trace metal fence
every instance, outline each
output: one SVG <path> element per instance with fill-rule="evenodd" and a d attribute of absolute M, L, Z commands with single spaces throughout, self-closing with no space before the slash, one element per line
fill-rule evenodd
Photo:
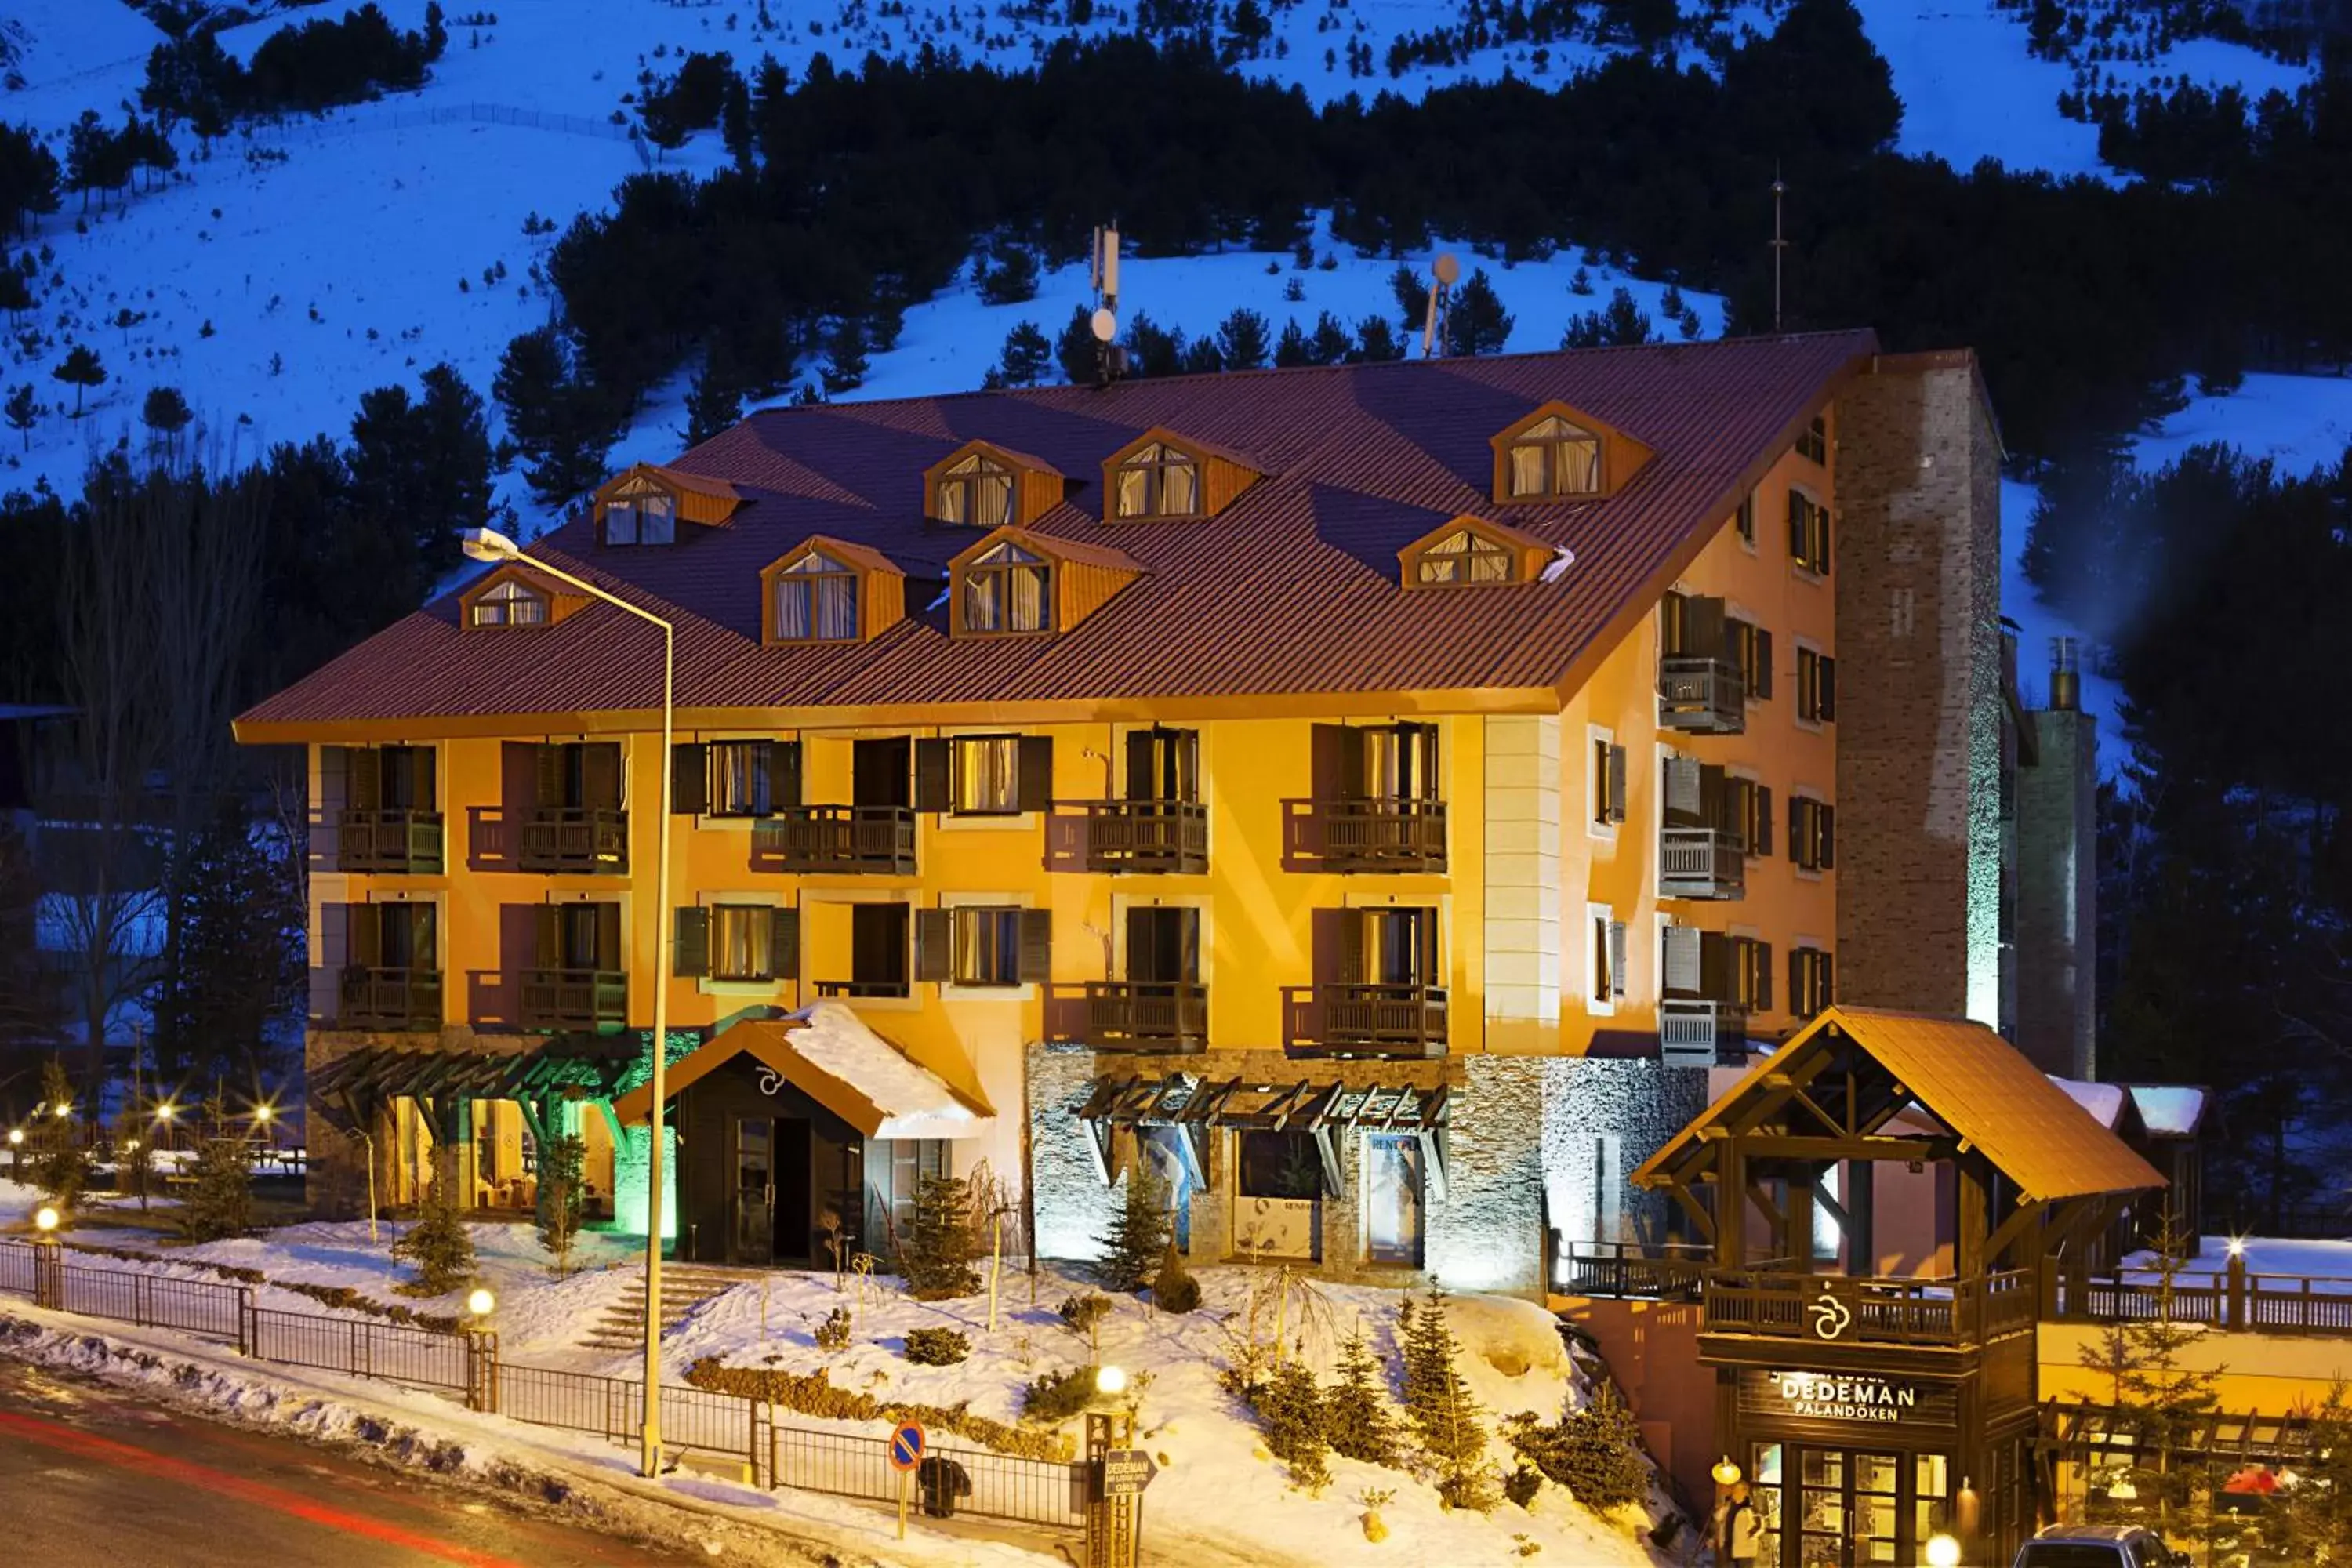
<path fill-rule="evenodd" d="M 937 1518 L 965 1514 L 1054 1528 L 1082 1528 L 1088 1493 L 1088 1468 L 1082 1463 L 1036 1459 L 981 1449 L 932 1445 L 916 1475 L 916 1496 L 924 1512 Z M 770 1435 L 769 1484 L 886 1503 L 898 1500 L 902 1481 L 888 1459 L 889 1439 L 777 1424 Z"/>
<path fill-rule="evenodd" d="M 31 1297 L 36 1291 L 36 1254 L 32 1247 L 20 1243 L 0 1244 L 0 1291 Z"/>
<path fill-rule="evenodd" d="M 251 1353 L 259 1360 L 466 1394 L 474 1386 L 474 1364 L 488 1336 L 460 1335 L 354 1319 L 346 1320 L 267 1309 L 249 1311 Z"/>
<path fill-rule="evenodd" d="M 250 1303 L 250 1289 L 243 1286 L 157 1276 L 137 1271 L 68 1266 L 54 1270 L 61 1289 L 55 1306 L 66 1311 L 147 1326 L 163 1327 L 235 1341 L 244 1346 L 243 1315 Z"/>

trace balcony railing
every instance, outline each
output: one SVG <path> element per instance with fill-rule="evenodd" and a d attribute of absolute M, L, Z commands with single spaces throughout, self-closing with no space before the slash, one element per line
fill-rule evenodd
<path fill-rule="evenodd" d="M 520 1027 L 529 1030 L 572 1030 L 625 1026 L 627 985 L 625 973 L 586 969 L 523 970 L 520 978 L 518 1016 Z"/>
<path fill-rule="evenodd" d="M 1697 1300 L 1703 1278 L 1712 1267 L 1713 1248 L 1703 1244 L 1597 1242 L 1573 1242 L 1558 1265 L 1558 1289 L 1567 1295 L 1613 1299 L 1692 1300 Z"/>
<path fill-rule="evenodd" d="M 1445 1053 L 1447 1036 L 1447 993 L 1444 988 L 1419 984 L 1335 984 L 1284 989 L 1286 1049 L 1312 1054 L 1418 1057 L 1439 1057 Z"/>
<path fill-rule="evenodd" d="M 534 807 L 522 822 L 520 854 L 520 868 L 531 872 L 625 873 L 627 869 L 627 812 L 619 809 Z"/>
<path fill-rule="evenodd" d="M 2033 1326 L 2040 1306 L 2035 1270 L 2016 1269 L 1966 1279 L 1927 1280 L 1720 1270 L 1708 1274 L 1703 1290 L 1702 1331 L 1801 1341 L 1817 1348 L 1825 1343 L 1951 1346 L 1976 1343 Z"/>
<path fill-rule="evenodd" d="M 443 976 L 439 969 L 352 966 L 341 971 L 337 1019 L 339 1026 L 351 1029 L 401 1031 L 437 1031 L 443 1023 Z"/>
<path fill-rule="evenodd" d="M 752 869 L 772 871 L 912 874 L 916 868 L 916 826 L 914 814 L 908 807 L 820 805 L 782 808 L 775 816 L 754 826 L 751 848 Z"/>
<path fill-rule="evenodd" d="M 1695 733 L 1739 733 L 1745 729 L 1745 679 L 1737 664 L 1726 658 L 1668 655 L 1660 659 L 1658 680 L 1659 723 L 1662 728 Z"/>
<path fill-rule="evenodd" d="M 844 979 L 815 981 L 816 993 L 820 998 L 842 999 L 850 998 L 904 998 L 912 994 L 907 980 Z"/>
<path fill-rule="evenodd" d="M 1670 994 L 1661 997 L 1659 1025 L 1661 1058 L 1665 1066 L 1692 1066 L 1738 1065 L 1745 1050 L 1747 1014 L 1738 1004 Z"/>
<path fill-rule="evenodd" d="M 1395 796 L 1356 799 L 1285 800 L 1285 862 L 1297 868 L 1347 872 L 1444 872 L 1446 868 L 1446 805 L 1442 800 Z"/>
<path fill-rule="evenodd" d="M 1169 1053 L 1193 1053 L 1206 1048 L 1208 1014 L 1206 987 L 1194 982 L 1086 982 L 1081 988 L 1055 987 L 1049 992 L 1046 1009 L 1048 1038 L 1083 1043 L 1099 1049 L 1121 1049 Z"/>
<path fill-rule="evenodd" d="M 1091 872 L 1198 874 L 1208 869 L 1208 811 L 1205 804 L 1191 801 L 1137 799 L 1057 803 L 1055 824 L 1066 824 L 1076 839 L 1073 855 L 1048 857 L 1053 868 L 1081 868 Z"/>
<path fill-rule="evenodd" d="M 1745 843 L 1743 834 L 1720 828 L 1667 826 L 1661 829 L 1660 892 L 1662 897 L 1701 900 L 1731 900 L 1744 895 Z"/>
<path fill-rule="evenodd" d="M 437 874 L 444 870 L 444 820 L 441 813 L 404 809 L 347 810 L 338 815 L 336 859 L 339 869 L 348 872 Z"/>

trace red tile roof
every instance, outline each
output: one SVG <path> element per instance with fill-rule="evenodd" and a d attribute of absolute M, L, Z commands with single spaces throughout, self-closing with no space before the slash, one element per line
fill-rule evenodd
<path fill-rule="evenodd" d="M 675 546 L 603 551 L 586 516 L 552 531 L 530 550 L 678 624 L 677 703 L 690 710 L 1094 703 L 1390 693 L 1527 693 L 1558 686 L 1604 652 L 1728 516 L 1738 499 L 1876 345 L 1865 331 L 1561 353 L 1217 374 L 763 411 L 666 467 L 730 485 L 744 500 L 727 530 L 682 531 Z M 924 468 L 974 437 L 1033 455 L 1071 478 L 1066 496 L 1028 531 L 1133 558 L 1142 574 L 1081 624 L 1053 638 L 950 638 L 943 609 L 910 584 L 914 616 L 866 643 L 762 647 L 759 574 L 790 545 L 817 533 L 874 548 L 915 579 L 943 577 L 947 561 L 981 534 L 925 519 Z M 257 706 L 238 721 L 247 740 L 283 740 L 337 724 L 644 710 L 659 703 L 659 665 L 646 658 L 649 629 L 604 605 L 519 636 L 462 632 L 451 593 Z M 1557 581 L 1471 593 L 1402 591 L 1397 551 L 1455 516 L 1493 517 L 1491 436 L 1549 400 L 1567 401 L 1648 444 L 1657 456 L 1610 499 L 1509 509 L 1509 526 L 1575 555 Z M 1097 479 L 1103 458 L 1157 426 L 1239 453 L 1263 476 L 1216 519 L 1104 523 Z"/>

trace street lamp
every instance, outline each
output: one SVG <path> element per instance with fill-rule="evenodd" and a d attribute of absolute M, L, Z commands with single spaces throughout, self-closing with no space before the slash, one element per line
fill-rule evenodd
<path fill-rule="evenodd" d="M 661 1314 L 661 1218 L 663 1212 L 663 1131 L 666 1090 L 667 1015 L 671 951 L 669 864 L 675 704 L 675 631 L 673 624 L 589 582 L 539 559 L 527 557 L 514 541 L 491 529 L 474 529 L 465 532 L 461 546 L 467 558 L 492 563 L 520 563 L 658 628 L 663 635 L 663 682 L 655 911 L 656 943 L 650 1093 L 644 1378 L 641 1475 L 656 1479 L 661 1469 L 659 1361 Z"/>
<path fill-rule="evenodd" d="M 45 1205 L 38 1209 L 35 1216 L 36 1226 L 45 1239 L 53 1236 L 60 1223 L 61 1217 L 57 1206 Z"/>
<path fill-rule="evenodd" d="M 1958 1568 L 1961 1559 L 1961 1549 L 1958 1541 L 1950 1534 L 1939 1532 L 1930 1537 L 1925 1547 L 1925 1556 L 1928 1568 Z"/>
<path fill-rule="evenodd" d="M 495 1294 L 486 1287 L 477 1287 L 468 1295 L 466 1304 L 468 1313 L 478 1321 L 478 1325 L 487 1322 L 496 1307 Z"/>
<path fill-rule="evenodd" d="M 1115 1364 L 1105 1364 L 1097 1369 L 1095 1381 L 1097 1393 L 1106 1396 L 1116 1396 L 1125 1391 L 1129 1384 L 1129 1378 L 1125 1370 Z"/>

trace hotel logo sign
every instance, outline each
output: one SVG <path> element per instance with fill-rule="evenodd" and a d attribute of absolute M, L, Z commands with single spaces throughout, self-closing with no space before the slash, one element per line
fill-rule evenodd
<path fill-rule="evenodd" d="M 1810 1308 L 1813 1333 L 1824 1342 L 1833 1342 L 1842 1338 L 1852 1323 L 1853 1314 L 1851 1309 L 1832 1291 L 1824 1289 Z"/>
<path fill-rule="evenodd" d="M 1790 1415 L 1809 1418 L 1895 1423 L 1917 1408 L 1918 1392 L 1915 1385 L 1868 1374 L 1837 1374 L 1784 1371 L 1770 1373 L 1771 1385 Z"/>

